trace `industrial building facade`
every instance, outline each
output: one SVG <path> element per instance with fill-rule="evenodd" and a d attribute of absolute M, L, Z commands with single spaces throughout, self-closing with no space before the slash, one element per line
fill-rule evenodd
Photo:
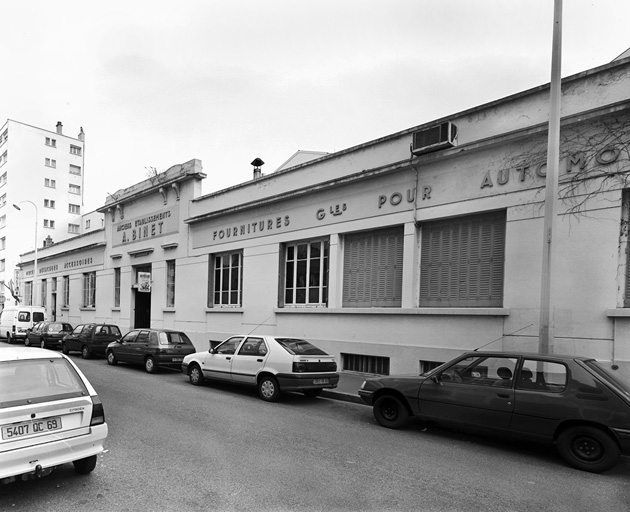
<path fill-rule="evenodd" d="M 311 160 L 212 194 L 201 195 L 201 181 L 206 177 L 196 159 L 110 196 L 99 211 L 105 215 L 105 228 L 40 250 L 38 273 L 56 299 L 57 315 L 74 324 L 89 321 L 115 322 L 123 329 L 148 325 L 184 329 L 199 348 L 237 333 L 280 334 L 307 338 L 337 357 L 343 370 L 370 373 L 416 373 L 473 348 L 538 350 L 538 343 L 549 86 L 542 86 L 355 147 Z M 630 301 L 627 292 L 630 270 L 628 265 L 630 98 L 630 59 L 622 59 L 563 80 L 558 232 L 553 285 L 555 352 L 596 356 L 630 379 Z M 25 280 L 33 275 L 33 254 L 22 255 Z"/>

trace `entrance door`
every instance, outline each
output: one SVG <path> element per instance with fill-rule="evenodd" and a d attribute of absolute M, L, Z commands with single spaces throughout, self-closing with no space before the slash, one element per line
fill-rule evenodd
<path fill-rule="evenodd" d="M 141 288 L 142 280 L 138 278 L 138 274 L 151 274 L 151 265 L 135 266 L 136 280 L 137 286 L 134 290 L 134 328 L 149 328 L 151 325 L 151 295 L 150 278 L 148 289 L 145 282 L 145 286 L 142 286 L 142 291 Z"/>

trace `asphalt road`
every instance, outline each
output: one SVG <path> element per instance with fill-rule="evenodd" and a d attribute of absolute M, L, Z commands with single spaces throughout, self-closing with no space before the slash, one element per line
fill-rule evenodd
<path fill-rule="evenodd" d="M 414 425 L 399 432 L 377 426 L 369 407 L 325 398 L 308 399 L 300 394 L 286 394 L 280 403 L 263 403 L 253 389 L 219 385 L 191 386 L 183 374 L 167 371 L 152 376 L 140 369 L 121 364 L 110 368 L 103 359 L 85 361 L 73 356 L 98 391 L 104 404 L 110 434 L 95 471 L 87 476 L 76 475 L 70 463 L 38 481 L 20 482 L 0 486 L 0 511 L 10 511 L 269 511 L 528 511 L 630 511 L 630 459 L 624 458 L 617 468 L 600 476 L 567 468 L 552 448 Z"/>

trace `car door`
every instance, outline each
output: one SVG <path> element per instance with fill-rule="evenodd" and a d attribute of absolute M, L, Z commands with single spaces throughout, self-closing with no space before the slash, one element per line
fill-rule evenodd
<path fill-rule="evenodd" d="M 232 375 L 231 370 L 233 357 L 244 338 L 243 336 L 237 336 L 228 339 L 211 351 L 207 353 L 202 370 L 205 376 L 209 378 L 225 380 L 232 380 Z"/>
<path fill-rule="evenodd" d="M 514 408 L 514 374 L 519 359 L 515 357 L 485 356 L 471 356 L 459 360 L 439 373 L 423 382 L 419 390 L 419 409 L 422 416 L 439 420 L 491 428 L 508 429 Z"/>
<path fill-rule="evenodd" d="M 80 350 L 81 346 L 81 342 L 80 337 L 85 325 L 81 324 L 75 327 L 74 329 L 64 340 L 67 350 L 71 351 Z"/>
<path fill-rule="evenodd" d="M 511 426 L 511 430 L 551 440 L 560 421 L 564 420 L 570 409 L 572 402 L 567 396 L 569 372 L 565 364 L 561 362 L 530 358 L 525 358 L 516 379 L 515 394 L 516 403 Z M 577 412 L 574 416 L 580 416 Z"/>
<path fill-rule="evenodd" d="M 248 336 L 240 346 L 232 360 L 231 372 L 233 381 L 255 385 L 258 373 L 264 366 L 267 355 L 269 351 L 264 339 L 261 337 L 254 337 Z"/>
<path fill-rule="evenodd" d="M 29 331 L 27 335 L 28 344 L 31 345 L 38 346 L 40 342 L 42 331 L 43 322 L 41 322 L 34 325 Z"/>
<path fill-rule="evenodd" d="M 126 362 L 134 362 L 134 352 L 136 349 L 135 341 L 139 333 L 139 330 L 132 330 L 126 334 L 121 340 L 114 345 L 112 349 L 116 357 L 119 361 Z"/>

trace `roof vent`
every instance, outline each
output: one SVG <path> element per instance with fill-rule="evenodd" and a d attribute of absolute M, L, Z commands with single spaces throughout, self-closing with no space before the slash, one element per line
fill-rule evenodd
<path fill-rule="evenodd" d="M 412 135 L 411 151 L 414 155 L 418 155 L 436 151 L 447 148 L 454 147 L 457 145 L 457 128 L 452 122 L 445 122 L 414 133 Z"/>

